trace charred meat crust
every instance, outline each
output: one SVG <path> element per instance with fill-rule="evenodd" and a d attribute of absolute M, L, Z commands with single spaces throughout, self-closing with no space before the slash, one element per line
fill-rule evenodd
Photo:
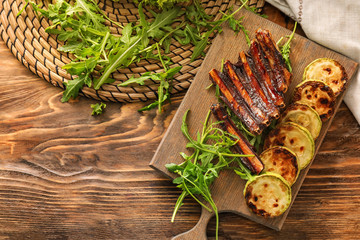
<path fill-rule="evenodd" d="M 226 112 L 226 110 L 219 104 L 214 104 L 211 106 L 211 110 L 215 117 L 220 121 L 222 121 L 221 125 L 224 130 L 238 137 L 238 140 L 235 146 L 236 151 L 242 154 L 250 155 L 254 155 L 254 157 L 242 157 L 241 160 L 244 164 L 251 172 L 255 174 L 259 174 L 263 170 L 264 166 L 259 157 L 256 153 L 251 145 L 247 140 L 241 133 L 237 128 Z"/>
<path fill-rule="evenodd" d="M 245 124 L 249 131 L 256 135 L 260 134 L 266 126 L 270 124 L 271 120 L 276 119 L 280 117 L 280 111 L 285 105 L 283 94 L 288 88 L 285 80 L 290 80 L 291 75 L 286 68 L 280 52 L 278 50 L 268 31 L 258 30 L 256 34 L 261 44 L 254 39 L 252 43 L 248 55 L 243 50 L 239 55 L 239 59 L 236 64 L 226 61 L 224 65 L 224 71 L 222 72 L 212 69 L 209 73 L 211 81 L 218 86 L 221 93 L 220 97 L 224 102 L 234 113 Z"/>
<path fill-rule="evenodd" d="M 274 44 L 274 43 L 269 32 L 268 31 L 259 29 L 256 33 L 256 38 L 259 43 L 264 54 L 267 59 L 272 70 L 277 83 L 277 90 L 280 92 L 285 93 L 287 90 L 290 83 L 291 75 L 292 75 L 287 69 L 285 66 L 283 59 L 280 52 L 278 50 Z"/>
<path fill-rule="evenodd" d="M 268 95 L 268 96 L 275 105 L 276 106 L 280 108 L 284 108 L 285 106 L 284 99 L 282 96 L 282 94 L 277 91 L 276 86 L 274 86 L 272 78 L 273 75 L 270 68 L 269 67 L 267 62 L 266 64 L 266 59 L 264 58 L 259 45 L 256 41 L 252 41 L 251 45 L 250 46 L 249 54 L 253 61 L 253 64 L 250 64 L 250 66 L 255 73 L 257 73 L 259 83 L 263 86 L 263 88 L 267 89 Z M 251 63 L 250 60 L 249 63 Z"/>
<path fill-rule="evenodd" d="M 228 61 L 226 61 L 224 65 L 224 71 L 229 78 L 232 82 L 240 96 L 241 95 L 248 106 L 252 111 L 253 117 L 258 119 L 262 124 L 268 125 L 269 123 L 269 117 L 265 112 L 265 111 L 258 106 L 258 102 L 254 101 L 255 100 L 251 97 L 243 84 L 243 82 L 245 82 L 240 79 L 241 78 L 235 71 L 235 67 Z"/>
<path fill-rule="evenodd" d="M 265 111 L 268 116 L 272 118 L 278 118 L 279 116 L 279 109 L 268 99 L 263 90 L 260 86 L 256 78 L 251 69 L 249 64 L 248 59 L 243 51 L 239 53 L 239 61 L 237 65 L 242 71 L 243 69 L 243 75 L 245 76 L 244 80 L 247 80 L 248 86 L 248 91 L 253 97 L 255 99 L 258 101 L 259 106 L 262 106 L 262 110 Z"/>
<path fill-rule="evenodd" d="M 235 93 L 234 88 L 231 84 L 230 80 L 228 80 L 226 76 L 215 69 L 212 69 L 209 73 L 210 79 L 213 83 L 219 86 L 219 89 L 222 94 L 220 97 L 230 109 L 234 112 L 236 116 L 240 118 L 241 120 L 247 127 L 252 133 L 259 134 L 265 126 L 260 126 L 250 114 L 250 110 L 247 106 L 243 101 L 242 97 Z"/>

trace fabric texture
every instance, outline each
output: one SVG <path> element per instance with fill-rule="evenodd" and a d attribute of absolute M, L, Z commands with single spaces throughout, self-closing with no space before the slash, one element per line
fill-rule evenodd
<path fill-rule="evenodd" d="M 270 0 L 265 0 L 292 18 L 300 23 L 307 37 L 312 40 L 318 43 L 342 54 L 350 58 L 359 63 L 360 61 L 360 0 Z M 344 99 L 347 105 L 360 124 L 360 71 L 358 71 L 351 84 L 347 86 L 347 92 Z"/>

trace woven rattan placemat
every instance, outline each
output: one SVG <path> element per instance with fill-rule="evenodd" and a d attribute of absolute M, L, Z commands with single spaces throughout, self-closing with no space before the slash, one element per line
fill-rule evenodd
<path fill-rule="evenodd" d="M 72 56 L 66 53 L 57 51 L 57 49 L 62 43 L 58 41 L 56 35 L 52 35 L 45 32 L 46 27 L 50 25 L 46 18 L 36 16 L 31 7 L 27 7 L 23 13 L 17 16 L 18 12 L 24 7 L 25 0 L 3 0 L 0 4 L 0 36 L 18 60 L 26 67 L 34 73 L 52 84 L 63 89 L 65 88 L 64 82 L 74 78 L 61 68 L 72 60 Z M 117 81 L 111 84 L 105 84 L 97 91 L 91 88 L 85 87 L 81 90 L 80 94 L 90 98 L 103 101 L 124 102 L 146 101 L 157 97 L 157 93 L 158 84 L 154 81 L 150 81 L 146 84 L 142 86 L 137 86 L 119 87 L 118 84 L 126 80 L 132 76 L 141 74 L 150 71 L 155 71 L 162 68 L 159 62 L 148 60 L 143 60 L 139 62 L 131 65 L 127 68 L 116 71 L 111 77 Z M 193 49 L 192 45 L 181 46 L 178 42 L 173 41 L 171 45 L 169 56 L 176 67 L 179 65 L 183 66 L 179 74 L 174 78 L 172 92 L 174 94 L 187 89 L 190 85 L 193 78 L 202 62 L 202 57 L 192 62 L 190 60 Z M 115 2 L 108 0 L 99 0 L 99 6 L 106 14 L 111 19 L 124 25 L 129 22 L 133 22 L 138 20 L 138 11 L 136 5 L 130 0 L 122 0 Z M 234 5 L 235 0 L 202 0 L 202 4 L 207 14 L 211 14 L 220 17 L 220 10 L 225 11 L 230 7 Z M 260 12 L 264 4 L 264 0 L 253 0 L 249 1 L 249 6 L 256 6 Z M 110 26 L 112 34 L 120 34 L 120 29 L 109 21 L 105 23 Z M 45 2 L 45 8 L 48 2 L 54 2 L 50 0 Z"/>

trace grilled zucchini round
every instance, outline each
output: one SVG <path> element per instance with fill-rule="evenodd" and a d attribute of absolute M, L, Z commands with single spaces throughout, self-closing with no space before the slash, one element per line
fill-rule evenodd
<path fill-rule="evenodd" d="M 348 81 L 347 75 L 343 66 L 335 60 L 327 58 L 319 58 L 310 63 L 305 69 L 303 77 L 303 80 L 315 79 L 323 81 L 327 85 L 331 88 L 337 97 L 345 88 L 346 84 Z"/>
<path fill-rule="evenodd" d="M 274 146 L 284 146 L 288 148 L 295 153 L 298 158 L 300 170 L 305 168 L 309 164 L 313 157 L 315 150 L 315 146 L 314 141 L 309 131 L 305 128 L 295 123 L 289 122 L 279 125 L 271 131 L 265 140 L 264 145 L 264 150 Z"/>
<path fill-rule="evenodd" d="M 323 122 L 327 121 L 332 115 L 334 112 L 335 101 L 335 97 L 332 89 L 323 82 L 318 80 L 308 80 L 298 85 L 295 89 L 293 98 L 293 102 L 302 103 L 308 105 L 314 109 L 318 113 L 320 117 Z"/>
<path fill-rule="evenodd" d="M 291 186 L 294 184 L 298 176 L 300 170 L 298 160 L 296 154 L 286 147 L 276 146 L 266 150 L 260 154 L 260 158 L 264 165 L 263 172 L 269 172 L 276 173 L 282 176 L 287 182 Z"/>
<path fill-rule="evenodd" d="M 286 211 L 290 204 L 291 200 L 291 189 L 284 178 L 277 174 L 273 173 L 264 173 L 247 182 L 244 191 L 245 200 L 248 207 L 256 214 L 265 217 L 275 217 L 280 215 Z"/>
<path fill-rule="evenodd" d="M 307 105 L 299 103 L 294 103 L 287 107 L 287 108 L 282 114 L 278 122 L 280 123 L 289 122 L 293 122 L 298 124 L 301 126 L 305 127 L 311 134 L 314 140 L 319 136 L 322 125 L 322 122 L 318 113 L 312 108 Z"/>

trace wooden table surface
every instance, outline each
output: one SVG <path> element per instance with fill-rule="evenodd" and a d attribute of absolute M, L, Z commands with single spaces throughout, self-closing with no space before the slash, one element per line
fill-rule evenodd
<path fill-rule="evenodd" d="M 200 217 L 200 205 L 188 198 L 177 216 L 175 223 L 170 223 L 173 207 L 180 192 L 165 176 L 147 166 L 181 102 L 182 96 L 175 97 L 171 105 L 166 105 L 164 114 L 157 114 L 155 110 L 143 113 L 136 112 L 145 103 L 123 104 L 109 103 L 105 113 L 99 116 L 92 116 L 90 107 L 95 101 L 83 97 L 61 104 L 61 90 L 35 76 L 15 59 L 2 41 L 0 41 L 0 239 L 168 239 L 193 227 Z M 342 104 L 285 222 L 282 231 L 278 232 L 231 213 L 220 213 L 220 239 L 359 239 L 360 232 L 360 127 L 346 105 Z M 292 30 L 293 22 L 270 5 L 266 5 L 264 12 L 273 21 Z M 207 234 L 211 240 L 215 236 L 215 218 L 208 225 Z"/>

